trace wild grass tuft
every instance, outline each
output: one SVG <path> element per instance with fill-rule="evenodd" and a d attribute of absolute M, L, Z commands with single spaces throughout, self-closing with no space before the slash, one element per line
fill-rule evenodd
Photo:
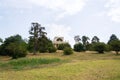
<path fill-rule="evenodd" d="M 52 59 L 44 58 L 22 58 L 24 59 L 12 60 L 6 63 L 2 63 L 1 62 L 0 67 L 6 68 L 10 68 L 20 70 L 24 68 L 30 68 L 38 66 L 37 67 L 40 65 L 46 64 L 50 64 L 62 61 L 58 58 L 50 58 Z"/>

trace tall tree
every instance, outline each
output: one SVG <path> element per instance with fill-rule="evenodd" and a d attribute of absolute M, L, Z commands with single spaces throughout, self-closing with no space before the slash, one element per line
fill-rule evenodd
<path fill-rule="evenodd" d="M 30 30 L 29 33 L 31 36 L 30 35 L 30 40 L 33 40 L 34 47 L 34 51 L 33 54 L 36 54 L 36 51 L 38 51 L 38 39 L 44 35 L 47 34 L 47 33 L 42 30 L 45 30 L 45 27 L 40 27 L 42 26 L 38 23 L 33 23 L 35 22 L 31 23 L 31 25 L 32 25 Z"/>
<path fill-rule="evenodd" d="M 84 51 L 84 47 L 82 43 L 77 43 L 79 44 L 75 44 L 74 47 L 74 51 L 79 52 Z"/>
<path fill-rule="evenodd" d="M 82 42 L 84 46 L 85 51 L 86 49 L 86 47 L 89 43 L 88 39 L 89 40 L 90 40 L 89 37 L 85 36 L 82 36 Z"/>
<path fill-rule="evenodd" d="M 120 40 L 113 40 L 115 41 L 111 41 L 109 45 L 110 45 L 112 51 L 115 51 L 117 55 L 118 55 L 118 54 L 120 50 Z"/>
<path fill-rule="evenodd" d="M 96 43 L 99 42 L 100 39 L 96 36 L 94 36 L 91 41 L 92 43 Z"/>
<path fill-rule="evenodd" d="M 98 42 L 98 43 L 93 44 L 93 49 L 99 53 L 104 53 L 104 52 L 106 49 L 106 44 L 102 42 Z"/>
<path fill-rule="evenodd" d="M 0 37 L 0 43 L 3 43 L 3 41 Z"/>
<path fill-rule="evenodd" d="M 74 37 L 75 43 L 76 44 L 80 43 L 81 40 L 79 35 L 77 35 Z"/>
<path fill-rule="evenodd" d="M 112 41 L 119 40 L 115 34 L 112 34 L 110 37 L 109 41 L 108 42 L 109 45 Z"/>

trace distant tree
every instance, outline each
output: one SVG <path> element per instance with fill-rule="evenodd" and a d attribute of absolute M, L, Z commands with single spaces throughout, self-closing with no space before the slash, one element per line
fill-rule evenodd
<path fill-rule="evenodd" d="M 69 55 L 73 54 L 73 51 L 70 47 L 66 47 L 63 51 L 64 55 Z"/>
<path fill-rule="evenodd" d="M 94 43 L 93 45 L 93 49 L 96 51 L 98 51 L 98 53 L 104 53 L 105 50 L 106 52 L 106 44 L 102 42 L 97 42 L 99 43 Z"/>
<path fill-rule="evenodd" d="M 120 40 L 114 40 L 112 41 L 111 41 L 109 45 L 111 46 L 111 50 L 115 51 L 118 56 L 118 52 L 120 51 Z"/>
<path fill-rule="evenodd" d="M 0 37 L 0 43 L 3 43 L 3 41 Z"/>
<path fill-rule="evenodd" d="M 68 43 L 62 43 L 64 44 L 59 44 L 57 49 L 59 50 L 63 50 L 67 47 L 71 48 L 71 45 Z"/>
<path fill-rule="evenodd" d="M 18 43 L 14 42 L 16 43 L 10 43 L 7 47 L 6 45 L 6 50 L 9 51 L 9 56 L 13 57 L 12 58 L 12 59 L 16 59 L 21 57 L 25 57 L 27 54 L 26 43 L 21 42 L 23 43 Z"/>
<path fill-rule="evenodd" d="M 92 43 L 96 43 L 99 42 L 100 39 L 96 36 L 94 36 L 91 41 Z"/>
<path fill-rule="evenodd" d="M 119 40 L 115 34 L 112 34 L 110 37 L 109 41 L 108 42 L 109 45 L 111 42 L 115 40 Z"/>
<path fill-rule="evenodd" d="M 34 52 L 33 53 L 33 54 L 37 54 L 36 53 L 38 50 L 38 43 L 39 43 L 38 39 L 44 35 L 47 34 L 47 33 L 42 30 L 45 30 L 45 27 L 40 27 L 42 26 L 38 23 L 33 23 L 35 22 L 31 23 L 31 25 L 32 25 L 30 30 L 29 31 L 30 36 L 31 34 L 30 39 L 30 41 L 34 41 L 32 42 L 28 42 L 34 45 L 30 46 L 33 47 Z"/>
<path fill-rule="evenodd" d="M 34 52 L 34 39 L 30 37 L 29 39 L 27 48 L 29 52 L 32 52 L 30 53 Z"/>
<path fill-rule="evenodd" d="M 1 51 L 0 55 L 7 55 L 12 57 L 13 58 L 25 57 L 27 55 L 26 50 L 27 52 L 26 46 L 27 48 L 27 45 L 20 35 L 14 35 L 16 36 L 11 36 L 5 39 L 4 43 L 1 45 L 1 48 L 0 53 Z"/>
<path fill-rule="evenodd" d="M 107 52 L 111 51 L 111 46 L 108 44 L 106 44 L 106 52 Z"/>
<path fill-rule="evenodd" d="M 79 52 L 84 51 L 84 45 L 81 43 L 77 43 L 79 44 L 75 44 L 74 47 L 74 51 Z"/>
<path fill-rule="evenodd" d="M 86 47 L 89 43 L 88 39 L 89 40 L 90 40 L 89 37 L 85 36 L 82 36 L 82 42 L 84 46 L 85 51 L 86 49 Z"/>
<path fill-rule="evenodd" d="M 9 55 L 9 50 L 8 52 L 6 48 L 10 43 L 19 42 L 21 41 L 21 36 L 19 35 L 14 35 L 16 36 L 11 36 L 5 39 L 4 43 L 1 45 L 1 48 L 0 53 L 1 51 L 0 55 Z"/>
<path fill-rule="evenodd" d="M 38 47 L 39 51 L 39 52 L 44 53 L 48 51 L 48 52 L 52 52 L 50 50 L 50 48 L 54 48 L 54 45 L 53 45 L 51 40 L 49 39 L 44 35 L 43 36 L 39 38 L 39 40 L 38 44 L 39 48 Z"/>
<path fill-rule="evenodd" d="M 93 50 L 92 44 L 93 45 L 92 43 L 88 43 L 86 46 L 86 50 L 90 51 L 94 51 Z"/>
<path fill-rule="evenodd" d="M 75 36 L 74 39 L 76 44 L 80 42 L 81 40 L 79 35 Z"/>
<path fill-rule="evenodd" d="M 54 47 L 56 46 L 50 46 L 52 47 L 48 47 L 48 52 L 51 53 L 56 52 L 58 50 Z"/>

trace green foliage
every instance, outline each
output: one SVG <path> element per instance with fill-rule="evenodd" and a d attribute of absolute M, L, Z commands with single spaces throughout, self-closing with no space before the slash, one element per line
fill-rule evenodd
<path fill-rule="evenodd" d="M 21 37 L 20 35 L 14 35 L 16 36 L 11 36 L 5 39 L 4 43 L 1 45 L 1 50 L 0 51 L 1 51 L 0 55 L 7 55 L 12 57 L 13 59 L 21 57 L 25 57 L 27 54 L 26 53 L 27 49 L 26 48 L 27 44 L 25 42 Z"/>
<path fill-rule="evenodd" d="M 67 47 L 71 48 L 70 44 L 69 43 L 65 43 L 63 44 L 59 44 L 57 48 L 59 50 L 63 50 Z"/>
<path fill-rule="evenodd" d="M 88 40 L 90 40 L 89 37 L 85 36 L 82 36 L 82 42 L 84 46 L 84 50 L 87 50 L 87 45 L 89 44 Z"/>
<path fill-rule="evenodd" d="M 28 42 L 27 50 L 32 53 L 33 51 L 34 53 L 34 39 L 32 38 L 30 38 Z"/>
<path fill-rule="evenodd" d="M 11 59 L 16 59 L 20 57 L 25 57 L 27 55 L 26 44 L 24 43 L 10 43 L 6 48 L 9 52 L 10 54 L 9 55 L 13 58 Z"/>
<path fill-rule="evenodd" d="M 31 36 L 30 37 L 28 49 L 29 49 L 31 53 L 33 50 L 33 54 L 36 54 L 37 51 L 39 51 L 39 47 L 38 49 L 39 43 L 38 45 L 39 41 L 38 39 L 45 35 L 46 34 L 48 34 L 42 30 L 45 30 L 45 27 L 40 27 L 42 26 L 38 23 L 33 23 L 35 22 L 31 23 L 31 26 L 32 24 L 30 31 L 29 29 L 29 33 Z M 47 50 L 42 51 L 45 52 Z M 32 50 L 32 48 L 33 48 L 33 49 Z"/>
<path fill-rule="evenodd" d="M 64 44 L 59 44 L 57 48 L 59 50 L 63 50 L 64 48 Z"/>
<path fill-rule="evenodd" d="M 48 47 L 48 52 L 51 53 L 58 51 L 57 50 L 54 46 L 52 47 Z"/>
<path fill-rule="evenodd" d="M 39 46 L 39 52 L 43 53 L 48 52 L 50 47 L 53 48 L 54 48 L 54 47 L 51 40 L 50 40 L 45 36 L 41 36 L 43 37 L 39 38 L 39 44 L 38 42 Z M 50 50 L 50 52 L 51 52 L 51 51 Z"/>
<path fill-rule="evenodd" d="M 3 43 L 3 41 L 0 37 L 0 43 Z"/>
<path fill-rule="evenodd" d="M 106 50 L 105 51 L 107 52 L 111 51 L 111 46 L 107 44 L 106 45 Z"/>
<path fill-rule="evenodd" d="M 39 44 L 38 42 L 39 46 L 38 44 L 39 48 L 39 52 L 43 53 L 47 52 L 48 48 L 49 43 L 50 45 L 50 40 L 48 40 L 46 36 L 41 36 L 43 37 L 39 38 Z"/>
<path fill-rule="evenodd" d="M 49 39 L 45 35 L 42 35 L 41 37 L 38 38 L 37 49 L 36 50 L 37 52 L 44 53 L 49 51 L 50 52 L 53 52 L 56 51 L 53 44 L 52 44 L 52 41 Z M 34 39 L 33 38 L 30 38 L 29 42 L 28 42 L 28 50 L 29 50 L 29 52 L 34 52 Z M 54 50 L 52 51 L 52 50 Z M 51 51 L 50 51 L 51 50 Z"/>
<path fill-rule="evenodd" d="M 93 49 L 96 51 L 98 51 L 98 53 L 104 53 L 104 52 L 106 49 L 106 44 L 101 42 L 97 42 L 99 43 L 94 43 L 93 45 Z"/>
<path fill-rule="evenodd" d="M 69 55 L 73 54 L 73 50 L 71 48 L 67 47 L 64 49 L 64 55 Z"/>
<path fill-rule="evenodd" d="M 120 50 L 120 40 L 113 40 L 115 41 L 111 41 L 109 45 L 110 45 L 111 49 L 111 50 L 116 51 L 116 53 L 117 55 Z"/>
<path fill-rule="evenodd" d="M 91 41 L 92 43 L 96 43 L 99 42 L 100 39 L 96 36 L 94 36 Z"/>
<path fill-rule="evenodd" d="M 86 45 L 86 50 L 91 51 L 93 51 L 93 47 L 92 43 Z"/>
<path fill-rule="evenodd" d="M 32 23 L 31 29 L 30 29 L 29 33 L 31 34 L 28 44 L 28 48 L 26 48 L 30 51 L 28 52 L 34 52 L 32 53 L 37 54 L 35 53 L 39 51 L 40 53 L 44 53 L 49 51 L 50 52 L 56 51 L 55 50 L 53 47 L 52 41 L 47 38 L 45 34 L 48 34 L 42 30 L 45 30 L 45 27 L 40 27 L 42 26 L 38 23 Z"/>
<path fill-rule="evenodd" d="M 79 52 L 84 51 L 84 47 L 83 44 L 79 43 L 77 44 L 75 44 L 74 47 L 74 51 Z"/>
<path fill-rule="evenodd" d="M 115 40 L 119 40 L 115 34 L 112 34 L 110 37 L 109 41 L 108 42 L 109 45 L 111 42 Z"/>

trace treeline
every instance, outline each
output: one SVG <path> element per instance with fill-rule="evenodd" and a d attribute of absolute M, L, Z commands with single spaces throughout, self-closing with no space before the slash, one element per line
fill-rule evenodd
<path fill-rule="evenodd" d="M 120 41 L 118 37 L 114 34 L 113 33 L 110 37 L 110 38 L 107 43 L 101 42 L 100 43 L 100 39 L 96 36 L 94 36 L 91 40 L 91 41 L 90 43 L 90 38 L 86 36 L 82 36 L 82 37 L 81 39 L 78 35 L 77 38 L 77 42 L 74 46 L 74 51 L 80 52 L 81 51 L 97 51 L 99 53 L 104 53 L 106 51 L 115 51 L 117 55 L 120 50 Z M 75 39 L 76 41 L 76 37 L 75 35 Z"/>
<path fill-rule="evenodd" d="M 52 41 L 46 37 L 46 33 L 47 34 L 44 30 L 45 30 L 45 27 L 40 27 L 42 26 L 38 23 L 31 23 L 31 29 L 29 31 L 30 37 L 29 35 L 29 40 L 25 41 L 27 40 L 22 39 L 22 37 L 21 36 L 17 34 L 18 35 L 11 36 L 7 38 L 3 41 L 1 38 L 0 41 L 2 44 L 0 46 L 0 55 L 5 56 L 10 56 L 14 59 L 21 57 L 25 57 L 29 51 L 30 52 L 34 54 L 35 55 L 38 51 L 38 53 L 42 53 L 49 52 L 49 53 L 56 52 L 57 49 L 56 49 L 52 43 Z"/>
<path fill-rule="evenodd" d="M 74 45 L 73 50 L 77 52 L 88 51 L 97 51 L 98 53 L 102 53 L 111 51 L 115 51 L 117 55 L 118 55 L 118 54 L 120 50 L 120 41 L 118 37 L 114 34 L 113 33 L 110 37 L 110 38 L 107 43 L 101 42 L 100 43 L 100 39 L 96 36 L 94 36 L 91 40 L 90 42 L 90 38 L 86 36 L 82 36 L 81 39 L 79 36 L 75 36 L 74 38 L 76 43 Z M 69 48 L 67 47 L 71 48 L 70 44 L 66 43 L 67 44 L 60 44 L 57 49 L 60 50 L 64 50 L 66 47 Z"/>
<path fill-rule="evenodd" d="M 34 53 L 32 54 L 36 55 L 36 53 L 47 53 L 45 52 L 53 53 L 57 51 L 55 50 L 64 50 L 64 54 L 67 55 L 72 54 L 73 52 L 73 50 L 78 52 L 85 51 L 98 51 L 98 53 L 104 53 L 106 51 L 116 51 L 116 53 L 117 55 L 120 50 L 120 41 L 115 34 L 112 34 L 110 37 L 109 41 L 107 43 L 101 42 L 100 43 L 100 39 L 96 36 L 94 36 L 91 40 L 91 42 L 89 38 L 90 37 L 84 36 L 83 35 L 81 39 L 79 36 L 75 36 L 75 39 L 74 37 L 76 44 L 75 43 L 74 48 L 72 49 L 70 44 L 68 43 L 63 44 L 59 44 L 59 46 L 57 47 L 54 46 L 51 40 L 46 37 L 47 33 L 45 31 L 45 27 L 43 27 L 38 23 L 31 23 L 31 29 L 29 31 L 29 35 L 30 33 L 29 39 L 27 41 L 22 38 L 19 34 L 11 36 L 5 39 L 4 42 L 0 37 L 0 44 L 1 42 L 0 49 L 0 55 L 3 56 L 9 56 L 13 58 L 14 59 L 21 57 L 24 57 L 28 54 L 26 53 Z"/>

